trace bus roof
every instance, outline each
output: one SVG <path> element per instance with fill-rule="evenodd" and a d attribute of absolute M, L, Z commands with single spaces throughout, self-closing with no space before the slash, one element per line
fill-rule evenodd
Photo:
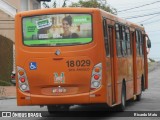
<path fill-rule="evenodd" d="M 52 14 L 54 10 L 54 13 L 72 13 L 70 12 L 75 13 L 93 13 L 95 11 L 99 12 L 104 16 L 108 16 L 106 17 L 116 22 L 121 22 L 119 23 L 125 24 L 129 26 L 131 26 L 139 29 L 144 30 L 144 27 L 134 23 L 130 22 L 119 17 L 103 10 L 96 8 L 88 8 L 72 7 L 68 7 L 66 8 L 51 8 L 41 9 L 35 10 L 25 11 L 17 13 L 17 15 L 21 15 L 22 17 L 29 16 L 44 14 Z"/>
<path fill-rule="evenodd" d="M 100 10 L 102 14 L 103 15 L 107 14 L 107 18 L 109 18 L 114 21 L 122 23 L 127 25 L 130 26 L 141 29 L 142 30 L 144 30 L 144 27 L 140 25 L 134 23 L 121 18 L 115 15 L 100 9 Z"/>

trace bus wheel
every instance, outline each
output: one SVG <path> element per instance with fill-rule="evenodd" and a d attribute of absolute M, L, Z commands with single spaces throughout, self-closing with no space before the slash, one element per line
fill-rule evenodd
<path fill-rule="evenodd" d="M 49 114 L 54 114 L 55 111 L 57 111 L 57 106 L 55 105 L 50 106 L 52 105 L 47 106 L 47 107 Z"/>
<path fill-rule="evenodd" d="M 121 103 L 119 107 L 120 112 L 121 111 L 124 111 L 126 106 L 126 91 L 125 84 L 123 82 L 122 88 L 121 99 Z"/>
<path fill-rule="evenodd" d="M 49 114 L 54 114 L 55 112 L 62 111 L 69 111 L 69 107 L 71 106 L 68 105 L 51 105 L 47 106 L 47 107 Z"/>
<path fill-rule="evenodd" d="M 143 86 L 143 82 L 141 82 L 141 89 L 140 87 L 141 91 L 140 89 L 140 94 L 135 97 L 137 97 L 136 101 L 140 101 L 142 97 L 142 92 Z"/>

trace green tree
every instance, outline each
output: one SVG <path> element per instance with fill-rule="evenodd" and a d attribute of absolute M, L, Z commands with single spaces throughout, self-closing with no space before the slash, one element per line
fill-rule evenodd
<path fill-rule="evenodd" d="M 53 3 L 53 8 L 56 8 L 57 4 L 55 0 Z"/>
<path fill-rule="evenodd" d="M 98 0 L 89 0 L 85 1 L 81 0 L 78 2 L 73 3 L 69 6 L 72 7 L 81 7 L 94 8 L 99 8 L 104 10 L 105 11 L 109 12 L 113 14 L 117 14 L 117 10 L 115 8 L 111 8 L 108 4 L 104 5 L 106 4 L 101 4 L 96 1 Z"/>

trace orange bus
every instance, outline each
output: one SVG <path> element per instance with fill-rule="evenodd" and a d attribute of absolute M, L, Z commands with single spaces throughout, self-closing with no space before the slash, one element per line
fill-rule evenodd
<path fill-rule="evenodd" d="M 55 9 L 44 9 L 18 13 L 15 18 L 15 30 L 16 38 L 15 42 L 16 54 L 16 78 L 17 102 L 18 106 L 37 105 L 46 105 L 50 114 L 55 110 L 63 109 L 68 110 L 71 105 L 80 104 L 80 105 L 91 104 L 105 104 L 111 107 L 114 106 L 119 105 L 120 110 L 125 110 L 126 101 L 133 98 L 140 100 L 142 91 L 148 88 L 148 76 L 147 53 L 147 42 L 145 31 L 143 26 L 140 26 L 120 18 L 102 10 L 94 8 L 57 8 Z M 152 47 L 149 40 L 148 47 Z"/>

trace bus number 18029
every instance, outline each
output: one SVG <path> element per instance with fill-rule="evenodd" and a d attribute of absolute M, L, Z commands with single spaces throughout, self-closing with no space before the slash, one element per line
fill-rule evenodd
<path fill-rule="evenodd" d="M 77 61 L 71 60 L 69 60 L 66 62 L 68 67 L 76 67 L 74 66 L 79 67 L 91 66 L 89 65 L 91 64 L 90 60 L 75 60 Z"/>

